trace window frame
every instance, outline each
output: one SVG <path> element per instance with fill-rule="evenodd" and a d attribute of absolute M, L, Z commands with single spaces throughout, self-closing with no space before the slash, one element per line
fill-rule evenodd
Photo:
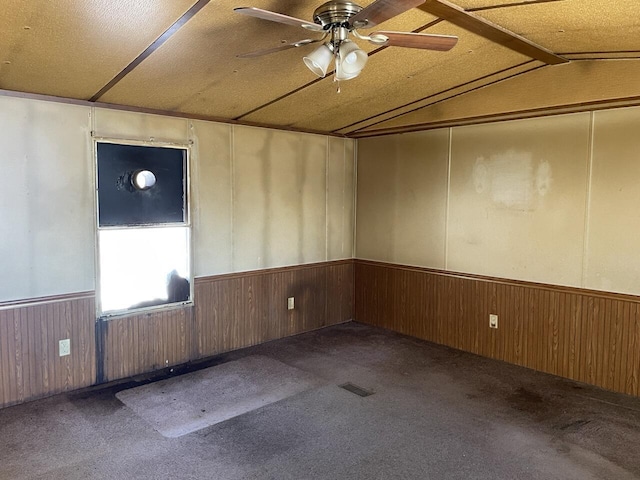
<path fill-rule="evenodd" d="M 94 195 L 95 260 L 95 300 L 96 318 L 103 321 L 126 316 L 138 315 L 183 308 L 193 306 L 194 285 L 193 234 L 191 210 L 191 150 L 192 142 L 187 143 L 137 140 L 131 139 L 92 136 Z M 101 280 L 100 231 L 109 230 L 133 230 L 152 229 L 178 226 L 187 228 L 187 262 L 189 269 L 189 299 L 185 301 L 149 306 L 104 312 L 102 308 L 101 294 L 102 290 Z M 98 159 L 98 147 L 99 143 L 105 143 L 129 146 L 164 148 L 183 150 L 185 154 L 183 167 L 184 171 L 184 201 L 185 217 L 182 223 L 158 223 L 142 225 L 107 226 L 101 227 L 99 223 Z"/>

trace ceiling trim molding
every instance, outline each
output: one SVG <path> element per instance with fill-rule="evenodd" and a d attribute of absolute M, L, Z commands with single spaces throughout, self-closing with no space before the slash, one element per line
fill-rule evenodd
<path fill-rule="evenodd" d="M 163 44 L 185 24 L 211 1 L 209 0 L 199 0 L 191 7 L 175 22 L 130 63 L 111 80 L 89 99 L 90 102 L 95 102 L 110 90 L 154 52 Z"/>
<path fill-rule="evenodd" d="M 528 61 L 485 75 L 427 96 L 400 106 L 358 121 L 334 130 L 335 133 L 346 130 L 347 136 L 352 132 L 356 132 L 416 111 L 421 109 L 456 97 L 490 85 L 504 81 L 546 66 L 547 65 L 537 65 L 525 70 L 481 84 L 467 90 L 462 91 L 429 103 L 420 104 L 431 99 L 468 86 L 481 81 L 490 79 L 496 76 L 536 62 L 535 60 L 528 60 Z M 373 120 L 386 115 L 392 115 L 369 124 L 349 131 L 348 129 L 357 125 Z M 394 114 L 394 112 L 410 107 L 414 107 L 409 110 Z"/>
<path fill-rule="evenodd" d="M 474 7 L 466 9 L 467 12 L 472 12 L 501 9 L 503 8 L 520 7 L 527 6 L 544 3 L 551 3 L 555 2 L 566 1 L 567 0 L 524 0 L 511 3 L 496 5 L 490 5 L 482 7 Z"/>
<path fill-rule="evenodd" d="M 468 31 L 517 52 L 550 65 L 567 64 L 568 60 L 533 42 L 517 34 L 506 29 L 445 0 L 428 0 L 417 8 L 443 19 Z"/>
<path fill-rule="evenodd" d="M 95 104 L 90 101 L 67 97 L 61 97 L 50 95 L 2 89 L 0 89 L 0 96 L 6 97 L 21 98 L 42 101 L 89 107 L 93 106 Z"/>
<path fill-rule="evenodd" d="M 599 60 L 636 60 L 640 58 L 640 51 L 605 51 L 601 52 L 575 52 L 562 54 L 572 61 L 581 61 L 588 60 L 592 61 Z"/>
<path fill-rule="evenodd" d="M 375 130 L 357 132 L 347 135 L 348 138 L 357 139 L 437 129 L 498 122 L 576 113 L 640 106 L 640 96 L 634 96 L 625 98 L 604 100 L 531 109 L 479 116 L 427 123 L 422 123 Z"/>

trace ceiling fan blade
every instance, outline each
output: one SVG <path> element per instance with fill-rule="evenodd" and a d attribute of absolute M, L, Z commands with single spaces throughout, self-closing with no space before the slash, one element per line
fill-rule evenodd
<path fill-rule="evenodd" d="M 442 51 L 447 51 L 453 48 L 459 40 L 456 36 L 443 35 L 384 31 L 372 33 L 372 43 L 379 44 L 378 39 L 381 36 L 386 37 L 388 40 L 381 45 L 424 49 Z"/>
<path fill-rule="evenodd" d="M 309 30 L 322 32 L 323 28 L 321 25 L 317 24 L 293 17 L 253 7 L 235 7 L 234 11 L 241 14 L 275 22 L 301 27 Z"/>
<path fill-rule="evenodd" d="M 369 28 L 377 25 L 412 8 L 416 7 L 424 3 L 426 0 L 377 0 L 372 3 L 350 18 L 349 22 L 357 27 L 364 28 Z"/>
<path fill-rule="evenodd" d="M 324 39 L 318 39 L 314 40 L 310 39 L 306 39 L 291 43 L 283 44 L 279 46 L 267 49 L 240 54 L 235 57 L 240 58 L 250 58 L 257 57 L 270 54 L 289 49 L 303 46 L 322 41 Z"/>
<path fill-rule="evenodd" d="M 427 0 L 420 7 L 420 9 L 491 41 L 522 54 L 551 65 L 561 64 L 570 61 L 549 50 L 521 36 L 468 11 L 446 0 Z"/>

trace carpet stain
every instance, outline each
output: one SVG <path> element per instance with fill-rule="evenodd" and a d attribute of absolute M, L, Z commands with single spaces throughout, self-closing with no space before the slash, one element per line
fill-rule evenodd
<path fill-rule="evenodd" d="M 543 397 L 539 394 L 523 387 L 519 387 L 507 398 L 512 407 L 520 411 L 531 413 L 541 413 L 545 411 L 549 408 Z"/>
<path fill-rule="evenodd" d="M 578 420 L 556 427 L 556 428 L 563 431 L 570 430 L 577 430 L 591 422 L 592 421 L 588 420 L 580 419 L 582 420 Z"/>

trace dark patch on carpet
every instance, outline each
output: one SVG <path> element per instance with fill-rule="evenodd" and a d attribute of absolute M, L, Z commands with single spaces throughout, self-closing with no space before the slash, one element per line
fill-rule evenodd
<path fill-rule="evenodd" d="M 580 419 L 582 420 L 578 420 L 556 427 L 557 429 L 565 431 L 568 430 L 577 430 L 591 422 L 592 421 L 588 420 Z"/>
<path fill-rule="evenodd" d="M 366 397 L 372 395 L 373 395 L 374 392 L 367 390 L 352 383 L 347 383 L 339 386 L 344 389 L 361 397 Z"/>

